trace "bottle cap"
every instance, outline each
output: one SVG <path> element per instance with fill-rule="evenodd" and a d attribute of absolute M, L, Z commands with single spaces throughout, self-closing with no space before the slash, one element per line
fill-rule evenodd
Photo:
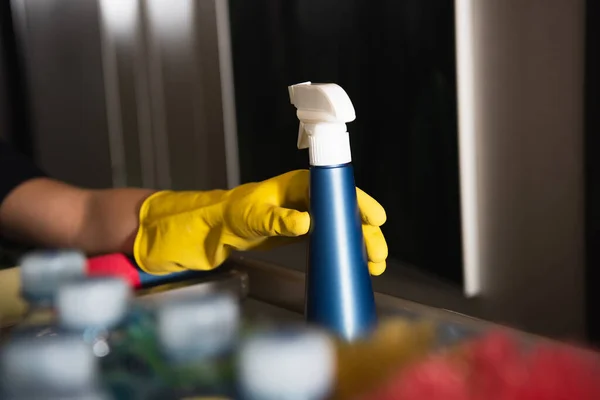
<path fill-rule="evenodd" d="M 66 283 L 60 287 L 56 296 L 56 304 L 60 326 L 68 329 L 79 330 L 90 328 L 109 329 L 120 323 L 124 319 L 128 309 L 131 296 L 131 289 L 127 282 L 117 277 L 92 277 Z"/>
<path fill-rule="evenodd" d="M 239 375 L 241 385 L 246 396 L 251 399 L 271 400 L 282 399 L 297 399 L 314 400 L 326 398 L 333 386 L 335 369 L 335 348 L 331 338 L 322 332 L 305 328 L 294 330 L 259 334 L 247 340 L 242 346 L 239 357 Z"/>
<path fill-rule="evenodd" d="M 309 148 L 309 158 L 311 166 L 332 166 L 348 163 L 352 161 L 349 137 L 345 124 L 352 121 L 356 118 L 354 108 L 348 95 L 341 87 L 335 84 L 314 84 L 309 82 L 288 86 L 291 103 L 297 108 L 297 116 L 300 121 L 297 147 L 301 149 Z"/>
<path fill-rule="evenodd" d="M 226 351 L 236 342 L 239 326 L 240 312 L 237 298 L 227 293 L 220 293 L 191 298 L 177 300 L 160 304 L 157 313 L 157 327 L 161 345 L 168 357 L 176 361 L 185 361 L 191 358 L 211 357 Z"/>
<path fill-rule="evenodd" d="M 46 250 L 42 251 L 36 251 L 25 255 L 20 261 L 20 271 L 22 291 L 23 297 L 30 301 L 36 302 L 45 301 L 51 301 L 58 287 L 65 282 L 85 276 L 87 264 L 87 260 L 82 252 L 75 250 Z"/>
<path fill-rule="evenodd" d="M 86 344 L 78 337 L 68 335 L 38 338 L 28 337 L 18 337 L 7 343 L 2 350 L 0 357 L 0 369 L 3 393 L 7 395 L 18 395 L 24 393 L 38 393 L 45 392 L 47 397 L 51 394 L 62 395 L 87 392 L 92 388 L 96 387 L 98 370 L 97 359 Z"/>

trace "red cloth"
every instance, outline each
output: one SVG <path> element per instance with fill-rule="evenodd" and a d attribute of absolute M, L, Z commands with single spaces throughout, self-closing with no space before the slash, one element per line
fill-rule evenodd
<path fill-rule="evenodd" d="M 438 353 L 424 359 L 401 371 L 372 393 L 364 397 L 363 400 L 557 400 L 600 400 L 600 354 L 591 351 L 560 343 L 539 343 L 526 351 L 514 337 L 503 332 L 494 332 L 466 344 L 461 351 L 452 353 Z"/>
<path fill-rule="evenodd" d="M 109 254 L 88 259 L 88 275 L 93 276 L 117 276 L 121 277 L 131 284 L 134 289 L 141 287 L 140 277 L 137 269 L 125 255 L 121 254 Z"/>

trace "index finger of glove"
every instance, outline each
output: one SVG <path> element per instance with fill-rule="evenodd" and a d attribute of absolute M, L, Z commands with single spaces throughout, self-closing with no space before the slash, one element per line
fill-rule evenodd
<path fill-rule="evenodd" d="M 308 213 L 267 204 L 254 205 L 246 220 L 247 227 L 257 236 L 270 237 L 278 236 L 291 237 L 300 236 L 308 233 L 310 225 L 310 217 Z"/>

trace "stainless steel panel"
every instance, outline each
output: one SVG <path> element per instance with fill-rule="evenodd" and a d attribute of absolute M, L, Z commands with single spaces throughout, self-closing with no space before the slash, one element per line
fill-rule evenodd
<path fill-rule="evenodd" d="M 16 33 L 24 56 L 32 130 L 35 150 L 39 163 L 49 174 L 80 185 L 96 187 L 112 186 L 112 170 L 107 132 L 105 96 L 102 75 L 102 58 L 100 48 L 100 32 L 98 28 L 98 10 L 96 1 L 62 0 L 12 0 Z"/>
<path fill-rule="evenodd" d="M 235 142 L 235 126 L 231 76 L 221 79 L 221 71 L 229 71 L 231 62 L 226 38 L 217 35 L 229 26 L 223 16 L 227 9 L 218 0 L 182 0 L 176 2 L 161 0 L 12 0 L 19 42 L 25 56 L 37 154 L 40 163 L 54 176 L 81 185 L 98 187 L 115 186 L 140 186 L 164 189 L 203 189 L 222 188 L 237 182 Z"/>
<path fill-rule="evenodd" d="M 269 325 L 275 323 L 275 324 L 288 323 L 302 323 L 305 321 L 304 316 L 300 313 L 293 312 L 267 303 L 250 298 L 245 298 L 242 304 L 242 311 L 245 319 L 256 324 L 265 324 Z"/>
<path fill-rule="evenodd" d="M 301 315 L 304 311 L 304 289 L 305 275 L 300 272 L 291 270 L 267 263 L 237 257 L 230 262 L 235 268 L 248 274 L 250 284 L 248 296 L 263 303 Z M 433 307 L 396 297 L 376 292 L 375 297 L 378 314 L 381 319 L 398 317 L 412 319 L 424 319 L 437 324 L 440 331 L 440 340 L 460 339 L 465 336 L 480 333 L 490 329 L 501 329 L 514 330 L 507 326 L 501 326 L 485 320 L 476 318 L 442 307 Z M 520 331 L 516 331 L 523 339 L 541 339 L 534 332 L 530 333 Z"/>
<path fill-rule="evenodd" d="M 247 296 L 249 289 L 249 282 L 247 273 L 235 269 L 231 270 L 226 269 L 223 271 L 216 271 L 208 277 L 191 279 L 181 282 L 165 284 L 145 289 L 140 290 L 136 292 L 137 301 L 148 304 L 185 297 L 203 295 L 210 293 L 221 292 L 229 292 L 241 299 Z"/>
<path fill-rule="evenodd" d="M 463 229 L 467 294 L 479 296 L 485 316 L 550 334 L 581 336 L 584 332 L 584 282 L 583 147 L 584 1 L 456 0 L 458 34 L 460 138 Z"/>

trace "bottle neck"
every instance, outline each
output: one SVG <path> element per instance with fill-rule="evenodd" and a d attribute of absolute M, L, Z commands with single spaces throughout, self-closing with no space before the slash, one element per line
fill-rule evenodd
<path fill-rule="evenodd" d="M 349 163 L 352 161 L 349 134 L 345 131 L 329 132 L 322 134 L 309 135 L 308 139 L 309 143 L 309 161 L 311 166 L 335 166 Z"/>

